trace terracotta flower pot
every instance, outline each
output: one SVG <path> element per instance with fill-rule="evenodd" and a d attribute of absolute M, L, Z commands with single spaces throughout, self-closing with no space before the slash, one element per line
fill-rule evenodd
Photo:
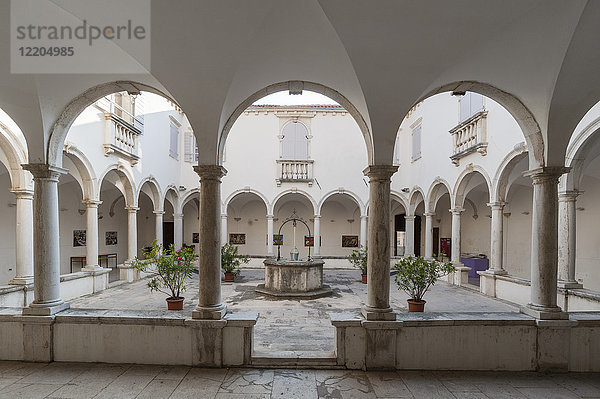
<path fill-rule="evenodd" d="M 171 297 L 166 299 L 168 306 L 168 310 L 182 310 L 183 308 L 184 297 L 174 298 Z"/>
<path fill-rule="evenodd" d="M 226 272 L 224 273 L 225 277 L 225 282 L 233 282 L 234 280 L 234 273 L 230 272 Z"/>
<path fill-rule="evenodd" d="M 367 274 L 362 274 L 362 282 L 363 284 L 367 284 Z"/>
<path fill-rule="evenodd" d="M 409 312 L 424 312 L 424 309 L 426 301 L 422 301 L 416 302 L 418 301 L 407 300 L 409 309 Z"/>

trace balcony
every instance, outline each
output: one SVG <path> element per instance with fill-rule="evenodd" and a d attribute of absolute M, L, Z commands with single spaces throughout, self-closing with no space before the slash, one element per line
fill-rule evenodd
<path fill-rule="evenodd" d="M 112 154 L 120 156 L 130 162 L 133 167 L 139 160 L 137 140 L 139 135 L 143 134 L 143 116 L 135 116 L 132 112 L 134 108 L 128 110 L 118 104 L 108 97 L 104 97 L 95 104 L 104 113 L 105 121 L 105 139 L 103 144 L 105 156 L 108 156 Z"/>
<path fill-rule="evenodd" d="M 308 187 L 312 186 L 313 180 L 313 160 L 277 160 L 278 171 L 276 181 L 278 188 L 283 183 L 289 182 L 298 183 L 308 183 Z"/>
<path fill-rule="evenodd" d="M 487 154 L 487 111 L 483 110 L 473 115 L 449 131 L 453 138 L 453 155 L 449 157 L 457 167 L 460 163 L 460 159 L 472 153 L 477 152 L 484 156 Z"/>

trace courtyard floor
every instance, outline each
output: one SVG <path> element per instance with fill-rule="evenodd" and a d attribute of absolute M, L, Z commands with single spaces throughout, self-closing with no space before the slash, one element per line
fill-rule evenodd
<path fill-rule="evenodd" d="M 279 300 L 258 295 L 254 290 L 258 284 L 264 283 L 264 271 L 260 269 L 243 269 L 241 274 L 234 283 L 222 283 L 222 297 L 230 312 L 259 312 L 259 318 L 254 330 L 254 356 L 276 355 L 298 357 L 331 355 L 334 350 L 334 328 L 331 324 L 329 315 L 333 313 L 358 314 L 367 296 L 367 285 L 361 283 L 359 270 L 324 270 L 324 282 L 334 290 L 332 296 L 310 300 Z M 197 277 L 189 281 L 183 312 L 170 312 L 166 310 L 165 295 L 157 292 L 151 293 L 146 285 L 147 281 L 143 280 L 128 284 L 122 284 L 100 293 L 79 298 L 71 301 L 71 308 L 130 310 L 152 310 L 154 314 L 163 314 L 172 317 L 191 317 L 191 313 L 197 304 L 198 287 Z M 518 306 L 506 302 L 487 297 L 474 290 L 438 282 L 426 296 L 426 312 L 483 312 L 487 313 L 500 312 L 518 312 Z M 390 304 L 397 313 L 406 312 L 406 294 L 397 290 L 392 276 Z"/>
<path fill-rule="evenodd" d="M 349 398 L 478 398 L 501 399 L 535 398 L 546 399 L 558 398 L 567 399 L 600 397 L 600 374 L 557 374 L 494 372 L 425 372 L 411 371 L 389 372 L 374 372 L 330 370 L 211 369 L 172 366 L 116 365 L 101 364 L 0 362 L 0 399 L 34 398 L 150 398 L 154 399 L 167 398 L 181 399 L 188 398 L 218 398 L 222 399 L 283 398 L 287 399 L 320 398 L 344 399 Z"/>

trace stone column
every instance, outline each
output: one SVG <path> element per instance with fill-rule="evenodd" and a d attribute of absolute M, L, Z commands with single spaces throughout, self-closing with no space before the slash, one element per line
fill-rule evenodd
<path fill-rule="evenodd" d="M 452 263 L 456 266 L 461 266 L 460 255 L 461 247 L 460 243 L 461 237 L 461 213 L 465 210 L 462 208 L 455 208 L 450 210 L 452 217 L 452 232 L 451 255 L 451 259 Z"/>
<path fill-rule="evenodd" d="M 362 310 L 363 316 L 368 320 L 395 320 L 396 316 L 389 304 L 390 276 L 390 219 L 391 207 L 390 190 L 391 176 L 397 171 L 398 167 L 389 165 L 371 165 L 363 171 L 369 177 L 370 189 L 369 197 L 370 209 L 370 220 L 368 224 L 368 278 L 368 290 L 367 303 Z"/>
<path fill-rule="evenodd" d="M 227 214 L 221 214 L 221 226 L 220 233 L 221 231 L 220 240 L 220 245 L 222 246 L 228 243 L 228 218 Z"/>
<path fill-rule="evenodd" d="M 496 296 L 496 276 L 508 274 L 503 268 L 503 211 L 506 204 L 505 202 L 498 201 L 486 204 L 491 207 L 491 233 L 490 264 L 488 270 L 476 272 L 480 275 L 480 290 L 483 294 L 494 297 Z"/>
<path fill-rule="evenodd" d="M 319 215 L 315 215 L 314 218 L 314 245 L 313 250 L 314 250 L 313 254 L 316 258 L 317 257 L 321 256 L 320 247 L 320 222 L 321 216 Z"/>
<path fill-rule="evenodd" d="M 368 232 L 367 234 L 368 220 L 368 216 L 364 215 L 363 215 L 361 216 L 360 217 L 360 246 L 363 248 L 367 246 L 367 238 Z"/>
<path fill-rule="evenodd" d="M 221 197 L 221 179 L 226 173 L 226 169 L 219 165 L 200 165 L 193 167 L 200 178 L 201 189 L 200 212 L 200 233 L 199 282 L 199 302 L 192 314 L 193 319 L 221 319 L 226 313 L 226 307 L 221 301 L 221 267 L 220 236 L 221 225 L 220 221 Z"/>
<path fill-rule="evenodd" d="M 531 302 L 521 309 L 523 312 L 539 319 L 568 319 L 568 314 L 562 311 L 557 305 L 557 282 L 558 236 L 557 226 L 558 218 L 558 180 L 561 175 L 567 172 L 569 168 L 559 167 L 544 167 L 526 172 L 524 175 L 533 178 L 533 188 L 531 262 Z"/>
<path fill-rule="evenodd" d="M 128 214 L 128 258 L 127 262 L 133 261 L 137 256 L 137 212 L 140 208 L 132 206 L 128 206 L 124 208 L 127 210 Z"/>
<path fill-rule="evenodd" d="M 159 211 L 152 211 L 155 215 L 155 237 L 157 244 L 162 245 L 163 243 L 163 216 L 165 212 L 161 210 L 157 210 Z"/>
<path fill-rule="evenodd" d="M 181 249 L 183 245 L 183 216 L 185 216 L 181 213 L 175 213 L 173 214 L 174 222 L 174 244 L 175 250 Z"/>
<path fill-rule="evenodd" d="M 86 206 L 87 228 L 86 235 L 86 264 L 82 271 L 96 271 L 100 269 L 98 262 L 99 248 L 98 219 L 98 207 L 101 203 L 101 201 L 89 200 L 85 200 L 83 202 Z"/>
<path fill-rule="evenodd" d="M 267 215 L 267 254 L 269 257 L 273 257 L 274 255 L 273 237 L 274 233 L 274 215 Z"/>
<path fill-rule="evenodd" d="M 16 275 L 8 284 L 21 285 L 25 285 L 33 282 L 34 269 L 33 240 L 33 191 L 27 190 L 11 190 L 16 196 L 16 253 Z"/>
<path fill-rule="evenodd" d="M 566 191 L 559 194 L 558 199 L 559 203 L 558 234 L 558 271 L 559 277 L 558 286 L 565 289 L 582 288 L 582 284 L 578 283 L 575 278 L 576 256 L 576 203 L 577 197 L 582 193 L 579 191 Z"/>
<path fill-rule="evenodd" d="M 60 174 L 66 174 L 68 170 L 45 164 L 24 164 L 23 168 L 30 171 L 34 178 L 34 195 L 33 199 L 34 221 L 33 239 L 34 255 L 34 300 L 28 307 L 23 309 L 23 315 L 51 315 L 69 308 L 69 304 L 63 301 L 60 296 L 60 252 L 59 229 L 58 184 Z"/>
<path fill-rule="evenodd" d="M 414 230 L 415 215 L 406 215 L 405 218 L 406 243 L 405 256 L 415 256 L 415 251 L 414 242 L 415 244 L 414 236 L 415 228 Z"/>
<path fill-rule="evenodd" d="M 423 215 L 426 217 L 425 236 L 425 259 L 433 259 L 433 217 L 435 216 L 435 212 L 427 212 Z"/>

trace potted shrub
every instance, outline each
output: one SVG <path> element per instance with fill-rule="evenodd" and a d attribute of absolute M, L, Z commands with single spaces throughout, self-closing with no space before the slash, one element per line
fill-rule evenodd
<path fill-rule="evenodd" d="M 396 272 L 395 279 L 397 286 L 409 295 L 408 303 L 409 307 L 409 312 L 423 312 L 426 301 L 422 300 L 424 295 L 430 287 L 434 285 L 437 279 L 456 270 L 451 262 L 444 263 L 433 260 L 426 260 L 422 257 L 408 257 L 400 260 L 393 268 Z"/>
<path fill-rule="evenodd" d="M 175 251 L 173 244 L 168 248 L 164 248 L 155 241 L 151 247 L 144 248 L 143 252 L 146 259 L 142 260 L 137 258 L 132 262 L 132 266 L 137 270 L 141 272 L 147 272 L 156 274 L 147 284 L 151 291 L 158 291 L 168 295 L 167 301 L 169 310 L 183 310 L 183 305 L 184 297 L 181 295 L 185 289 L 185 279 L 191 277 L 194 268 L 193 263 L 197 256 L 193 250 L 188 247 Z"/>
<path fill-rule="evenodd" d="M 235 277 L 239 275 L 241 271 L 240 272 L 239 266 L 243 263 L 245 264 L 249 262 L 248 256 L 244 255 L 238 255 L 238 246 L 233 246 L 228 243 L 221 248 L 221 266 L 224 272 L 225 276 L 225 282 L 233 282 Z"/>
<path fill-rule="evenodd" d="M 368 248 L 364 247 L 358 250 L 354 250 L 349 257 L 349 261 L 356 267 L 358 267 L 361 271 L 362 277 L 362 281 L 365 285 L 367 282 L 367 249 Z"/>

